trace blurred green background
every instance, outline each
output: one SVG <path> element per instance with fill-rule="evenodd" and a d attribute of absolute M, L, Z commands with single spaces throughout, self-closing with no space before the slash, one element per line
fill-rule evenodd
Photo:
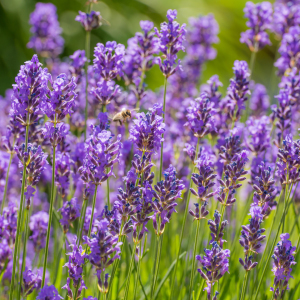
<path fill-rule="evenodd" d="M 216 60 L 208 62 L 203 73 L 202 83 L 214 74 L 218 74 L 224 85 L 223 90 L 225 90 L 232 75 L 232 68 L 234 60 L 250 60 L 250 52 L 247 47 L 239 42 L 240 33 L 246 29 L 246 21 L 243 10 L 246 0 L 230 1 L 226 0 L 105 0 L 93 5 L 93 10 L 99 10 L 104 19 L 109 22 L 111 26 L 104 26 L 92 32 L 92 47 L 99 42 L 105 42 L 109 40 L 115 40 L 126 45 L 128 38 L 132 37 L 139 28 L 139 20 L 151 19 L 157 27 L 166 19 L 166 11 L 170 8 L 178 10 L 178 21 L 188 23 L 189 17 L 213 13 L 220 27 L 219 42 L 215 47 L 218 53 Z M 23 0 L 0 0 L 0 95 L 3 95 L 6 89 L 11 87 L 21 64 L 30 59 L 34 53 L 32 49 L 27 49 L 26 45 L 30 36 L 29 15 L 34 10 L 36 2 L 51 2 L 57 6 L 58 18 L 63 31 L 63 37 L 65 41 L 65 46 L 62 57 L 71 55 L 76 49 L 84 49 L 84 32 L 80 24 L 74 20 L 79 10 L 86 11 L 86 0 L 53 0 L 45 1 Z M 275 76 L 271 75 L 276 71 L 273 67 L 278 42 L 273 39 L 272 34 L 272 46 L 268 46 L 258 53 L 252 78 L 270 88 L 270 85 L 275 85 Z M 149 73 L 147 80 L 149 87 L 155 89 L 162 85 L 163 79 L 157 67 Z"/>

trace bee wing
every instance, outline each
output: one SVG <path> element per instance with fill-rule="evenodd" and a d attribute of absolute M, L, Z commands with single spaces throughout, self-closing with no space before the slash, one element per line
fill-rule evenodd
<path fill-rule="evenodd" d="M 106 20 L 102 17 L 101 16 L 101 21 L 102 25 L 104 25 L 111 26 L 110 22 Z"/>

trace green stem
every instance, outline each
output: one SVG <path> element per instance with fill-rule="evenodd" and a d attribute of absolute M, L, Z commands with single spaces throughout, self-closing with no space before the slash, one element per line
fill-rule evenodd
<path fill-rule="evenodd" d="M 288 185 L 289 177 L 289 169 L 287 165 L 287 177 L 285 191 L 285 199 L 287 199 L 288 189 L 289 183 Z M 287 204 L 285 200 L 284 205 L 284 213 L 283 222 L 282 229 L 282 233 L 284 233 L 285 221 L 286 213 L 285 215 L 286 207 Z"/>
<path fill-rule="evenodd" d="M 166 97 L 167 83 L 167 79 L 165 76 L 164 87 L 164 93 L 163 110 L 163 121 L 165 124 L 166 107 Z M 163 147 L 164 143 L 162 140 L 161 145 L 161 149 L 160 162 L 160 166 L 159 181 L 161 181 L 162 177 L 163 160 Z M 164 138 L 164 134 L 162 134 L 162 138 Z"/>
<path fill-rule="evenodd" d="M 1 206 L 1 215 L 2 215 L 5 203 L 7 192 L 8 182 L 10 169 L 12 161 L 12 160 L 14 153 L 15 152 L 11 151 L 10 156 L 9 163 L 7 168 L 5 184 L 4 192 Z"/>
<path fill-rule="evenodd" d="M 151 295 L 150 299 L 154 300 L 154 293 L 156 285 L 157 278 L 159 269 L 161 255 L 161 251 L 163 238 L 163 234 L 157 237 L 157 244 L 155 257 L 154 272 L 153 281 L 152 279 Z"/>
<path fill-rule="evenodd" d="M 86 57 L 87 59 L 85 65 L 86 84 L 85 89 L 86 96 L 85 113 L 85 122 L 84 133 L 84 137 L 86 140 L 87 128 L 88 110 L 88 70 L 90 55 L 90 47 L 91 33 L 90 31 L 86 31 L 85 50 Z"/>
<path fill-rule="evenodd" d="M 198 223 L 197 224 L 196 234 L 194 247 L 192 261 L 192 265 L 190 281 L 189 292 L 189 298 L 187 299 L 191 299 L 193 287 L 194 277 L 195 261 L 197 260 L 195 259 L 197 250 L 198 239 L 200 226 L 200 220 L 197 220 Z"/>
<path fill-rule="evenodd" d="M 78 247 L 81 241 L 82 235 L 85 219 L 86 212 L 88 201 L 88 199 L 84 199 L 84 201 L 82 209 L 82 215 L 80 225 L 79 233 L 77 243 L 78 245 Z"/>
<path fill-rule="evenodd" d="M 56 146 L 53 146 L 53 153 L 52 172 L 52 176 L 51 195 L 49 213 L 49 219 L 48 223 L 47 234 L 45 250 L 43 268 L 42 287 L 44 287 L 45 283 L 45 278 L 47 266 L 47 262 L 49 246 L 50 235 L 52 219 L 53 211 L 54 195 L 55 195 L 54 191 L 55 187 L 55 168 L 56 150 Z"/>
<path fill-rule="evenodd" d="M 94 197 L 93 198 L 92 210 L 90 222 L 89 227 L 88 236 L 90 236 L 92 228 L 94 213 L 96 200 L 97 194 L 98 185 L 95 185 Z"/>
<path fill-rule="evenodd" d="M 244 278 L 242 290 L 241 296 L 240 300 L 244 300 L 245 298 L 247 288 L 248 280 L 248 275 L 249 271 L 246 271 Z"/>
<path fill-rule="evenodd" d="M 134 263 L 135 249 L 132 249 L 132 253 L 129 267 L 128 274 L 127 276 L 125 289 L 124 300 L 127 300 L 128 298 L 129 289 L 130 283 L 130 279 L 132 271 L 132 268 Z"/>
<path fill-rule="evenodd" d="M 19 289 L 19 300 L 21 296 L 21 285 L 23 282 L 23 272 L 25 271 L 26 259 L 26 255 L 27 243 L 29 235 L 29 222 L 30 214 L 29 209 L 26 208 L 25 212 L 26 216 L 25 231 L 25 237 L 23 246 L 23 250 L 22 263 L 20 275 L 20 284 L 21 282 Z"/>
<path fill-rule="evenodd" d="M 273 242 L 272 246 L 270 250 L 270 252 L 264 267 L 262 275 L 258 284 L 258 285 L 255 296 L 254 300 L 256 300 L 258 296 L 259 290 L 267 268 L 270 260 L 273 253 L 273 250 L 276 244 L 280 230 L 281 225 L 283 225 L 284 220 L 286 211 L 285 210 L 287 210 L 287 206 L 286 203 L 290 200 L 285 198 L 284 210 L 280 221 L 280 223 L 277 230 L 276 235 Z M 288 197 L 289 198 L 292 187 L 291 188 Z"/>
<path fill-rule="evenodd" d="M 13 264 L 11 282 L 10 287 L 9 300 L 12 300 L 13 298 L 14 287 L 15 273 L 17 257 L 18 250 L 19 248 L 19 243 L 21 234 L 20 233 L 22 225 L 23 214 L 24 194 L 25 187 L 26 173 L 26 163 L 24 163 L 22 181 L 21 194 L 20 205 L 18 215 L 17 227 L 15 243 L 13 258 Z M 26 126 L 25 147 L 25 151 L 27 151 L 28 142 L 29 126 L 29 125 Z"/>
<path fill-rule="evenodd" d="M 138 255 L 138 260 L 136 273 L 135 278 L 134 293 L 134 295 L 133 299 L 135 300 L 136 298 L 137 291 L 139 283 L 140 269 L 141 257 L 142 256 Z"/>
<path fill-rule="evenodd" d="M 175 281 L 177 268 L 179 260 L 179 257 L 181 249 L 184 231 L 184 229 L 186 221 L 189 208 L 189 204 L 191 196 L 191 192 L 190 189 L 192 186 L 193 181 L 192 180 L 192 174 L 195 170 L 196 166 L 194 164 L 193 167 L 191 171 L 193 170 L 193 172 L 191 172 L 189 183 L 189 189 L 188 191 L 186 204 L 184 213 L 183 222 L 181 230 L 178 253 L 177 254 L 177 258 L 173 273 L 171 285 L 170 295 L 169 300 L 171 300 L 172 299 Z M 198 151 L 200 142 L 200 137 L 197 142 L 196 151 L 196 155 L 198 155 Z"/>

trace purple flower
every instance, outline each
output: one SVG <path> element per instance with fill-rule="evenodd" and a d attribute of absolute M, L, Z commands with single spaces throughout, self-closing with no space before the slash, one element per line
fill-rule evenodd
<path fill-rule="evenodd" d="M 70 57 L 71 61 L 70 65 L 70 69 L 69 69 L 72 76 L 74 76 L 76 79 L 76 84 L 79 84 L 81 81 L 82 77 L 84 74 L 84 68 L 85 64 L 87 61 L 87 59 L 85 55 L 85 51 L 83 50 L 76 50 Z"/>
<path fill-rule="evenodd" d="M 186 147 L 182 150 L 185 151 L 193 163 L 194 163 L 196 156 L 196 151 L 195 147 L 191 145 L 188 143 L 186 143 L 185 146 Z"/>
<path fill-rule="evenodd" d="M 44 248 L 45 246 L 46 241 L 47 229 L 49 218 L 49 217 L 48 213 L 41 211 L 40 211 L 30 217 L 30 220 L 29 227 L 32 232 L 30 239 L 33 241 L 34 247 L 36 251 Z"/>
<path fill-rule="evenodd" d="M 0 272 L 2 273 L 5 266 L 8 262 L 9 261 L 11 260 L 12 256 L 12 251 L 8 244 L 7 240 L 5 238 L 1 238 L 0 236 L 1 243 L 0 244 Z M 1 220 L 2 216 L 0 216 L 0 230 L 1 228 L 1 222 L 4 220 Z"/>
<path fill-rule="evenodd" d="M 219 103 L 221 100 L 221 94 L 218 90 L 220 86 L 221 88 L 223 85 L 219 80 L 219 76 L 217 75 L 213 75 L 207 82 L 207 84 L 202 85 L 201 88 L 201 92 L 207 94 L 209 99 L 212 104 L 213 102 L 213 107 L 215 108 L 219 107 Z"/>
<path fill-rule="evenodd" d="M 256 52 L 261 49 L 266 45 L 270 45 L 271 43 L 269 39 L 269 36 L 266 31 L 267 29 L 271 29 L 272 17 L 273 12 L 272 9 L 272 3 L 265 1 L 260 3 L 255 4 L 252 2 L 247 2 L 245 9 L 244 7 L 245 17 L 249 19 L 246 24 L 251 29 L 249 29 L 241 34 L 240 42 L 247 44 L 250 50 Z"/>
<path fill-rule="evenodd" d="M 62 288 L 68 290 L 68 295 L 72 300 L 73 298 L 73 293 L 71 289 L 70 288 L 70 280 L 74 281 L 73 282 L 73 286 L 75 290 L 78 289 L 78 291 L 77 296 L 80 297 L 82 289 L 86 288 L 84 282 L 82 278 L 83 267 L 85 262 L 86 255 L 83 250 L 81 246 L 78 247 L 76 244 L 76 239 L 75 237 L 74 242 L 71 246 L 72 248 L 72 252 L 68 253 L 69 259 L 68 264 L 67 262 L 64 266 L 68 268 L 68 274 L 69 276 L 67 280 L 67 284 Z"/>
<path fill-rule="evenodd" d="M 29 23 L 32 25 L 31 30 L 32 36 L 29 43 L 27 45 L 28 48 L 32 48 L 39 55 L 43 57 L 56 57 L 63 52 L 64 40 L 60 35 L 62 31 L 59 24 L 56 12 L 56 7 L 51 3 L 37 3 L 34 12 L 30 14 L 30 19 Z"/>
<path fill-rule="evenodd" d="M 111 176 L 113 175 L 113 171 L 112 173 L 114 163 L 119 162 L 120 152 L 121 147 L 122 149 L 121 136 L 119 135 L 114 143 L 112 140 L 113 136 L 112 136 L 111 132 L 104 130 L 100 132 L 97 127 L 93 127 L 93 132 L 89 139 L 85 142 L 85 157 L 84 161 L 83 166 L 79 168 L 79 172 L 81 176 L 82 181 L 86 183 L 91 183 L 94 185 L 98 185 L 107 180 Z"/>
<path fill-rule="evenodd" d="M 265 232 L 265 229 L 261 229 L 260 226 L 263 220 L 263 215 L 262 208 L 256 205 L 252 205 L 250 209 L 250 213 L 251 217 L 248 225 L 242 227 L 241 236 L 239 241 L 241 245 L 244 249 L 245 258 L 244 260 L 240 258 L 239 261 L 246 271 L 249 271 L 257 266 L 258 262 L 252 262 L 253 256 L 255 254 L 261 249 L 261 242 L 265 239 L 266 235 L 260 235 Z"/>
<path fill-rule="evenodd" d="M 151 110 L 146 114 L 144 112 L 136 114 L 137 118 L 133 122 L 133 126 L 129 129 L 130 135 L 130 140 L 137 146 L 138 150 L 144 153 L 146 152 L 153 153 L 160 149 L 162 140 L 163 140 L 162 135 L 165 130 L 165 125 L 163 122 L 163 117 L 161 116 L 162 112 L 162 104 L 155 104 Z"/>
<path fill-rule="evenodd" d="M 260 117 L 262 118 L 253 119 L 255 118 L 251 117 L 246 121 L 246 129 L 245 133 L 246 141 L 247 148 L 257 156 L 262 155 L 270 146 L 270 135 L 271 129 L 269 125 L 270 125 L 270 121 L 269 117 L 265 116 Z"/>
<path fill-rule="evenodd" d="M 73 163 L 69 154 L 68 153 L 64 153 L 58 152 L 57 154 L 56 152 L 55 171 L 55 183 L 58 188 L 58 192 L 61 196 L 63 198 L 65 197 L 69 187 L 69 179 L 71 170 L 71 164 Z"/>
<path fill-rule="evenodd" d="M 25 62 L 25 65 L 22 65 L 18 74 L 15 79 L 16 84 L 13 84 L 13 90 L 11 115 L 15 117 L 15 118 L 20 124 L 24 126 L 33 124 L 40 116 L 41 112 L 42 104 L 46 99 L 46 94 L 48 93 L 48 89 L 47 84 L 51 77 L 47 69 L 42 69 L 42 65 L 39 61 L 37 55 L 34 55 L 30 61 Z"/>
<path fill-rule="evenodd" d="M 93 63 L 95 72 L 100 75 L 100 77 L 106 81 L 110 81 L 117 77 L 118 75 L 121 76 L 123 75 L 122 66 L 123 68 L 123 62 L 125 51 L 125 46 L 121 44 L 118 44 L 114 41 L 110 42 L 107 42 L 104 47 L 104 44 L 98 43 L 94 50 L 94 59 Z"/>
<path fill-rule="evenodd" d="M 60 221 L 60 222 L 63 226 L 65 234 L 68 230 L 70 225 L 72 226 L 72 224 L 80 215 L 80 207 L 78 203 L 76 198 L 73 198 L 69 201 L 64 202 L 63 207 L 58 210 L 59 211 L 61 212 L 62 218 Z"/>
<path fill-rule="evenodd" d="M 75 92 L 76 86 L 76 78 L 74 77 L 71 78 L 71 81 L 69 81 L 66 74 L 62 73 L 57 77 L 55 81 L 51 82 L 52 86 L 51 91 L 50 90 L 46 99 L 46 102 L 43 108 L 43 111 L 54 124 L 56 124 L 60 122 L 64 119 L 66 115 L 71 115 L 73 111 L 74 104 L 77 97 L 77 93 Z"/>
<path fill-rule="evenodd" d="M 58 292 L 54 286 L 54 285 L 49 286 L 45 285 L 40 291 L 36 299 L 39 300 L 57 300 L 64 299 L 58 293 Z"/>
<path fill-rule="evenodd" d="M 176 72 L 177 69 L 180 68 L 180 60 L 176 61 L 177 59 L 177 52 L 186 50 L 183 44 L 185 37 L 186 31 L 184 23 L 181 27 L 178 22 L 174 21 L 177 17 L 177 11 L 169 9 L 167 13 L 168 23 L 162 22 L 160 31 L 156 28 L 154 29 L 155 33 L 159 39 L 159 48 L 162 53 L 166 58 L 162 60 L 162 58 L 158 57 L 158 63 L 163 74 L 167 78 Z"/>
<path fill-rule="evenodd" d="M 17 218 L 18 214 L 17 212 L 18 210 L 16 206 L 11 202 L 9 202 L 7 207 L 4 208 L 2 218 L 0 215 L 0 239 L 4 237 L 6 240 L 9 246 L 13 247 L 15 240 L 17 228 Z"/>
<path fill-rule="evenodd" d="M 75 20 L 81 23 L 83 27 L 86 31 L 90 31 L 97 28 L 102 25 L 100 12 L 92 11 L 90 13 L 86 13 L 79 11 L 79 14 L 80 15 L 76 16 Z"/>
<path fill-rule="evenodd" d="M 87 256 L 91 264 L 96 268 L 97 272 L 98 284 L 100 291 L 106 293 L 108 288 L 107 281 L 107 277 L 104 283 L 101 280 L 101 273 L 105 271 L 105 269 L 111 265 L 116 259 L 120 259 L 120 245 L 123 244 L 118 242 L 118 236 L 114 236 L 109 232 L 108 228 L 109 222 L 105 219 L 101 219 L 96 225 L 97 231 L 92 234 L 91 238 L 84 236 L 83 238 L 86 242 L 90 249 L 90 254 Z"/>
<path fill-rule="evenodd" d="M 250 108 L 254 116 L 260 116 L 266 114 L 267 110 L 268 110 L 270 105 L 269 101 L 269 97 L 266 89 L 264 85 L 257 83 L 259 84 L 255 84 L 254 89 L 251 96 L 250 103 Z"/>
<path fill-rule="evenodd" d="M 300 23 L 300 10 L 299 1 L 295 0 L 293 1 L 275 1 L 274 6 L 274 11 L 272 29 L 279 37 L 282 37 L 288 31 L 290 27 L 299 25 Z"/>
<path fill-rule="evenodd" d="M 236 77 L 230 80 L 230 84 L 227 90 L 227 97 L 223 100 L 226 102 L 226 106 L 228 111 L 229 118 L 234 121 L 238 120 L 242 112 L 245 108 L 245 101 L 247 101 L 247 94 L 250 94 L 249 87 L 249 83 L 248 79 L 250 75 L 247 62 L 245 61 L 235 61 L 233 69 Z"/>
<path fill-rule="evenodd" d="M 203 138 L 207 134 L 216 130 L 214 124 L 213 114 L 214 114 L 213 106 L 210 101 L 206 93 L 201 93 L 200 97 L 195 99 L 194 101 L 191 101 L 190 105 L 187 109 L 188 114 L 187 115 L 188 122 L 184 125 L 189 127 L 195 136 L 199 138 Z"/>
<path fill-rule="evenodd" d="M 140 83 L 145 72 L 151 68 L 156 62 L 154 55 L 159 52 L 159 41 L 152 31 L 153 27 L 153 22 L 149 21 L 140 21 L 140 26 L 144 33 L 137 32 L 134 37 L 128 40 L 128 45 L 124 59 L 124 64 L 123 68 L 126 84 L 134 83 L 135 87 L 135 92 L 139 98 L 141 97 L 144 89 L 140 90 L 139 87 Z"/>
<path fill-rule="evenodd" d="M 169 223 L 173 212 L 176 212 L 175 208 L 177 205 L 176 200 L 181 197 L 182 192 L 184 189 L 183 181 L 178 179 L 176 176 L 176 170 L 171 164 L 168 169 L 164 171 L 164 177 L 165 179 L 159 182 L 154 186 L 153 195 L 155 199 L 152 203 L 154 214 L 152 217 L 153 221 L 153 224 L 156 235 L 160 235 L 164 232 L 166 223 Z M 161 226 L 158 229 L 158 224 Z"/>
<path fill-rule="evenodd" d="M 41 276 L 38 275 L 40 274 L 35 274 L 35 273 L 28 269 L 23 272 L 23 280 L 22 293 L 25 298 L 35 290 L 39 290 L 41 287 L 42 280 Z"/>
<path fill-rule="evenodd" d="M 228 224 L 228 222 L 229 221 L 225 220 L 221 222 L 221 214 L 216 210 L 214 214 L 214 220 L 209 220 L 208 222 L 209 228 L 211 232 L 210 234 L 212 238 L 209 243 L 212 244 L 215 242 L 217 242 L 221 249 L 222 248 L 223 250 L 223 246 L 224 242 L 228 242 L 227 241 L 223 239 L 224 233 L 225 233 L 225 229 Z"/>
<path fill-rule="evenodd" d="M 273 268 L 272 270 L 275 276 L 273 285 L 270 290 L 275 291 L 275 299 L 280 299 L 289 288 L 288 282 L 290 278 L 294 278 L 291 275 L 292 270 L 292 266 L 296 264 L 294 256 L 296 249 L 296 247 L 293 247 L 291 242 L 289 239 L 289 234 L 285 233 L 280 236 L 281 241 L 277 245 L 274 250 L 273 259 Z"/>
<path fill-rule="evenodd" d="M 278 68 L 278 75 L 282 76 L 283 75 L 291 69 L 295 67 L 299 70 L 300 68 L 300 61 L 298 53 L 300 52 L 300 27 L 298 26 L 293 26 L 291 27 L 290 27 L 288 32 L 284 34 L 282 39 L 280 48 L 278 50 L 281 56 L 275 63 L 274 65 Z"/>
<path fill-rule="evenodd" d="M 69 131 L 69 125 L 64 123 L 58 123 L 55 127 L 53 123 L 49 122 L 47 122 L 42 130 L 42 134 L 44 138 L 49 140 L 53 147 L 57 147 L 58 144 L 68 135 Z"/>
<path fill-rule="evenodd" d="M 208 299 L 211 299 L 211 289 L 213 285 L 217 282 L 224 276 L 227 271 L 228 273 L 229 264 L 230 250 L 220 248 L 216 242 L 213 242 L 211 250 L 204 249 L 205 254 L 202 258 L 199 254 L 195 257 L 199 262 L 203 270 L 197 269 L 201 277 L 205 280 L 207 284 L 207 288 L 206 288 L 208 296 Z"/>

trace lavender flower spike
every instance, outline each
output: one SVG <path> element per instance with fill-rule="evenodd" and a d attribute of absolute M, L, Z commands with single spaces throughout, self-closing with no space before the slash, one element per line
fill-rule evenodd
<path fill-rule="evenodd" d="M 79 15 L 77 16 L 76 16 L 75 20 L 81 23 L 83 27 L 86 31 L 90 31 L 97 28 L 102 25 L 100 12 L 92 11 L 90 13 L 86 13 L 79 11 Z"/>
<path fill-rule="evenodd" d="M 58 292 L 54 286 L 55 285 L 50 285 L 52 286 L 44 286 L 40 291 L 36 299 L 39 300 L 57 300 L 64 299 L 58 293 Z"/>
<path fill-rule="evenodd" d="M 266 31 L 267 29 L 271 29 L 272 17 L 272 3 L 265 1 L 260 3 L 255 4 L 252 2 L 247 2 L 244 9 L 245 15 L 248 18 L 247 25 L 250 29 L 249 29 L 241 34 L 240 42 L 247 44 L 250 50 L 256 52 L 261 49 L 266 45 L 270 45 L 271 44 L 268 33 Z"/>
<path fill-rule="evenodd" d="M 177 59 L 177 54 L 180 50 L 183 51 L 185 50 L 183 43 L 185 39 L 186 29 L 185 30 L 186 25 L 184 23 L 182 26 L 174 20 L 177 18 L 177 11 L 171 9 L 167 11 L 167 15 L 168 23 L 165 22 L 161 24 L 161 28 L 160 32 L 156 27 L 154 30 L 159 39 L 159 46 L 160 50 L 166 59 L 158 58 L 158 63 L 163 74 L 167 78 L 176 72 L 177 69 L 180 68 L 180 60 L 176 61 Z"/>
<path fill-rule="evenodd" d="M 274 300 L 281 299 L 286 291 L 289 290 L 288 280 L 294 277 L 291 276 L 292 266 L 296 264 L 294 256 L 296 249 L 296 247 L 293 247 L 289 238 L 290 237 L 288 233 L 285 233 L 280 236 L 281 241 L 277 245 L 274 250 L 274 255 L 272 256 L 273 260 L 273 268 L 272 270 L 275 276 L 273 285 L 270 290 L 274 291 L 275 289 L 275 293 Z"/>

